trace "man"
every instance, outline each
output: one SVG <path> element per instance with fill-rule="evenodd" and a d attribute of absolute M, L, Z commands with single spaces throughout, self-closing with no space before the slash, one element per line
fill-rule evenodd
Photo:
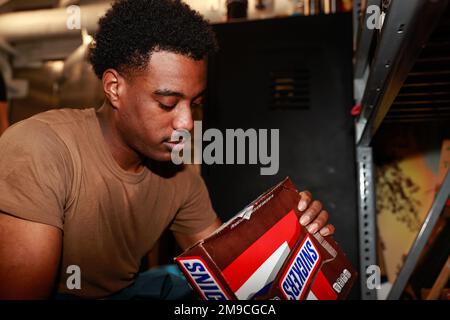
<path fill-rule="evenodd" d="M 7 89 L 6 84 L 0 71 L 0 137 L 5 130 L 6 130 L 9 125 L 8 114 L 7 93 Z"/>
<path fill-rule="evenodd" d="M 201 104 L 206 85 L 207 57 L 217 48 L 214 36 L 206 21 L 182 2 L 171 0 L 126 0 L 116 2 L 101 20 L 89 58 L 94 70 L 102 81 L 106 99 L 100 110 L 56 110 L 37 115 L 8 129 L 0 141 L 0 283 L 0 298 L 46 298 L 55 293 L 73 295 L 84 298 L 107 298 L 135 284 L 141 261 L 166 228 L 172 230 L 179 245 L 184 249 L 217 229 L 221 223 L 214 212 L 203 179 L 189 167 L 175 166 L 170 161 L 172 148 L 177 144 L 169 138 L 175 130 L 192 130 L 191 107 Z M 304 191 L 299 205 L 304 214 L 301 222 L 312 232 L 320 231 L 324 235 L 333 233 L 334 227 L 326 224 L 328 217 L 319 201 L 312 201 L 309 193 Z M 81 275 L 81 284 L 70 288 L 68 278 L 77 269 Z"/>

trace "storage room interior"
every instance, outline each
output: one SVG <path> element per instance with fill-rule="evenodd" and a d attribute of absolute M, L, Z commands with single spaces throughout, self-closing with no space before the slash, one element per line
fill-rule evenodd
<path fill-rule="evenodd" d="M 215 128 L 223 132 L 230 128 L 279 129 L 279 167 L 275 175 L 262 175 L 259 164 L 194 164 L 207 185 L 213 207 L 222 221 L 228 221 L 253 200 L 286 177 L 290 177 L 299 190 L 308 190 L 329 211 L 329 221 L 337 228 L 333 236 L 359 275 L 348 298 L 355 300 L 449 300 L 450 246 L 450 177 L 447 173 L 450 162 L 450 0 L 377 1 L 373 0 L 183 0 L 208 20 L 217 37 L 219 51 L 208 60 L 208 81 L 204 107 L 193 110 L 194 120 L 202 121 L 203 129 Z M 97 28 L 97 21 L 112 4 L 109 0 L 0 0 L 0 70 L 5 83 L 7 113 L 0 113 L 0 123 L 6 128 L 40 113 L 55 109 L 75 109 L 100 108 L 105 98 L 102 83 L 96 76 L 88 60 L 88 51 Z M 154 247 L 150 256 L 142 261 L 142 269 L 170 264 L 181 251 L 170 233 L 166 231 Z"/>

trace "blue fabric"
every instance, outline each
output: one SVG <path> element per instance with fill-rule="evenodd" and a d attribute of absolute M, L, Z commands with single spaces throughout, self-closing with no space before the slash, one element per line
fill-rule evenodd
<path fill-rule="evenodd" d="M 164 266 L 160 266 L 138 274 L 133 284 L 110 296 L 105 298 L 107 300 L 142 300 L 146 299 L 155 300 L 189 300 L 196 299 L 196 296 L 183 275 L 176 265 L 166 265 Z M 64 295 L 58 294 L 55 298 L 58 300 L 67 300 L 76 299 L 76 297 L 69 295 Z"/>

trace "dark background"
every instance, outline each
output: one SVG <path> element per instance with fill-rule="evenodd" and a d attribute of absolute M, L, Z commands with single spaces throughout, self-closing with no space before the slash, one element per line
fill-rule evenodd
<path fill-rule="evenodd" d="M 315 198 L 321 201 L 330 214 L 330 222 L 336 226 L 335 237 L 357 270 L 359 269 L 358 251 L 356 181 L 353 121 L 350 112 L 353 103 L 352 70 L 352 30 L 350 13 L 326 16 L 297 17 L 219 24 L 214 26 L 221 50 L 210 60 L 208 101 L 205 110 L 203 129 L 218 128 L 225 135 L 225 129 L 280 129 L 279 172 L 274 176 L 260 176 L 261 165 L 202 165 L 202 172 L 210 193 L 214 208 L 225 222 L 263 192 L 289 175 L 299 190 L 309 190 Z M 359 282 L 354 287 L 350 298 L 359 299 Z M 287 79 L 289 83 L 281 91 L 279 85 Z"/>

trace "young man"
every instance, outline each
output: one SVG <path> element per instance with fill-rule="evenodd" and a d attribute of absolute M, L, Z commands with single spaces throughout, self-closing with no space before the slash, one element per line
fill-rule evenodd
<path fill-rule="evenodd" d="M 126 0 L 116 2 L 101 20 L 90 57 L 94 70 L 102 81 L 106 99 L 100 110 L 56 110 L 37 115 L 8 129 L 0 141 L 0 281 L 0 298 L 48 298 L 54 293 L 69 294 L 84 298 L 105 298 L 133 285 L 137 277 L 141 260 L 149 251 L 165 229 L 170 228 L 181 248 L 185 248 L 214 231 L 221 224 L 212 207 L 206 187 L 201 177 L 187 166 L 173 166 L 170 153 L 176 143 L 169 138 L 175 130 L 191 130 L 193 126 L 191 111 L 192 105 L 201 104 L 206 85 L 207 58 L 216 48 L 215 38 L 207 23 L 186 5 L 176 0 Z M 302 222 L 313 232 L 320 230 L 324 235 L 333 233 L 334 227 L 326 224 L 328 217 L 319 201 L 312 201 L 310 193 L 304 192 L 299 205 L 304 212 Z M 67 279 L 76 269 L 81 273 L 81 288 L 68 288 Z"/>

